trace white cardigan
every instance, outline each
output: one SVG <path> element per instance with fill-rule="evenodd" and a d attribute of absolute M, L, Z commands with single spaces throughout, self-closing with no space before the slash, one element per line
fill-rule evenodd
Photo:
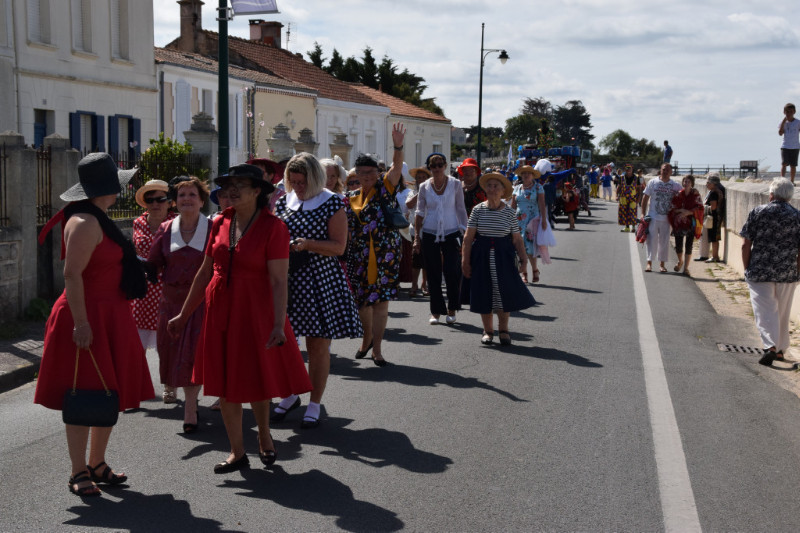
<path fill-rule="evenodd" d="M 460 180 L 449 176 L 444 191 L 440 196 L 433 190 L 433 178 L 428 179 L 419 186 L 417 209 L 416 214 L 424 219 L 421 231 L 436 236 L 435 242 L 442 242 L 446 235 L 459 231 L 466 231 L 468 219 L 465 207 L 462 186 Z"/>

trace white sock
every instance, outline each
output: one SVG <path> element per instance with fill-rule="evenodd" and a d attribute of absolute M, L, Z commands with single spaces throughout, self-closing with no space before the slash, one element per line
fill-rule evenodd
<path fill-rule="evenodd" d="M 277 407 L 284 411 L 286 411 L 294 404 L 298 397 L 297 395 L 291 395 L 281 400 L 281 401 Z"/>
<path fill-rule="evenodd" d="M 305 418 L 315 419 L 313 420 L 319 419 L 320 409 L 320 403 L 309 402 L 304 417 Z"/>

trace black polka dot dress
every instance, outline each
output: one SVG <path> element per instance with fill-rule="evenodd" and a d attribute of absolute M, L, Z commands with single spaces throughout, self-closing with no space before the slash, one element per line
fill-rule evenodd
<path fill-rule="evenodd" d="M 310 253 L 310 261 L 289 276 L 289 295 L 288 316 L 296 336 L 307 336 L 333 339 L 362 337 L 363 331 L 357 308 L 344 271 L 338 257 Z M 292 239 L 328 240 L 328 220 L 344 206 L 342 198 L 324 189 L 318 196 L 301 203 L 293 192 L 278 200 L 274 213 L 286 223 Z"/>

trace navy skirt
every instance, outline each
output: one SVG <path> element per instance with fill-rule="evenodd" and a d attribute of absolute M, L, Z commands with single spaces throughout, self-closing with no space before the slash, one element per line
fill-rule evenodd
<path fill-rule="evenodd" d="M 472 278 L 463 278 L 461 296 L 463 305 L 469 305 L 470 311 L 475 313 L 488 314 L 493 313 L 493 286 L 490 265 L 492 248 L 494 251 L 494 259 L 500 298 L 502 302 L 502 312 L 514 312 L 534 306 L 536 301 L 521 279 L 515 259 L 516 254 L 511 235 L 504 237 L 488 237 L 477 235 L 472 245 L 470 261 L 472 272 Z"/>

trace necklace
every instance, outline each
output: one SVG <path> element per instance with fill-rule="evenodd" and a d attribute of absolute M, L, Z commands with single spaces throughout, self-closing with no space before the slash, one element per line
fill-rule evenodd
<path fill-rule="evenodd" d="M 439 193 L 443 192 L 446 187 L 447 183 L 446 179 L 441 187 L 437 187 L 436 185 L 435 178 L 432 182 L 432 186 L 435 192 Z"/>
<path fill-rule="evenodd" d="M 241 233 L 237 240 L 235 237 L 237 222 L 237 215 L 234 214 L 233 219 L 230 225 L 229 240 L 229 259 L 226 286 L 229 286 L 231 277 L 235 247 L 241 239 L 246 233 L 254 219 L 260 210 L 256 209 Z"/>

